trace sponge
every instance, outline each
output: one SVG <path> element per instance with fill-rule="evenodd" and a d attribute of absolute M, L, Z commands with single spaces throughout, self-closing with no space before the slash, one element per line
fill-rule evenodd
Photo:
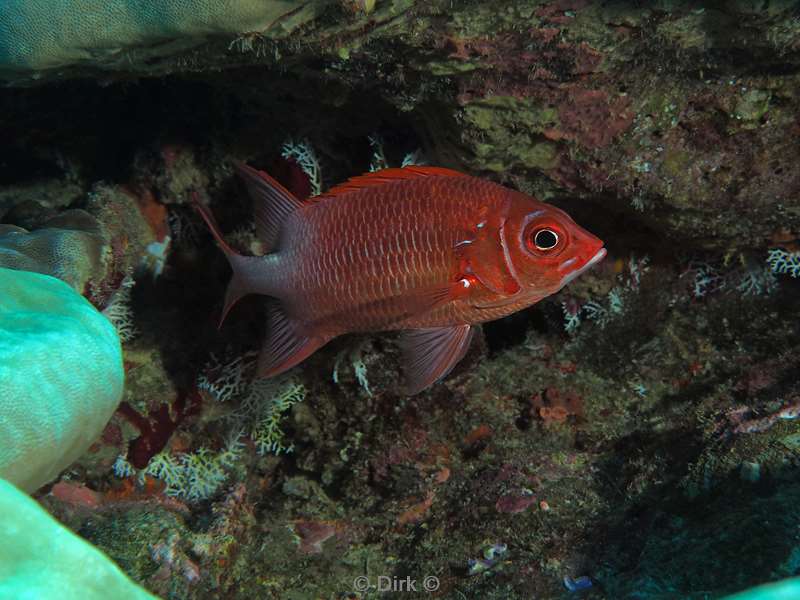
<path fill-rule="evenodd" d="M 123 390 L 124 374 L 120 340 L 111 322 L 65 282 L 48 275 L 0 267 L 0 476 L 25 491 L 32 492 L 55 477 L 81 455 L 97 439 L 119 403 Z"/>
<path fill-rule="evenodd" d="M 762 585 L 730 596 L 726 596 L 723 600 L 795 600 L 800 597 L 800 577 L 794 577 L 773 583 Z"/>
<path fill-rule="evenodd" d="M 65 211 L 45 222 L 41 228 L 31 231 L 11 225 L 0 224 L 0 266 L 52 275 L 68 283 L 79 293 L 83 292 L 91 281 L 98 282 L 103 278 L 106 249 L 106 243 L 100 223 L 87 212 L 77 209 Z"/>
<path fill-rule="evenodd" d="M 313 17 L 315 4 L 326 4 L 322 1 L 260 0 L 3 0 L 0 4 L 0 73 L 6 72 L 39 70 L 79 64 L 106 67 L 142 59 L 168 55 L 198 45 L 205 37 L 264 31 L 277 21 L 286 26 L 297 26 Z"/>
<path fill-rule="evenodd" d="M 0 551 L 0 598 L 20 600 L 42 600 L 54 598 L 61 600 L 157 600 L 153 596 L 127 578 L 108 557 L 60 524 L 48 514 L 31 498 L 0 478 Z"/>

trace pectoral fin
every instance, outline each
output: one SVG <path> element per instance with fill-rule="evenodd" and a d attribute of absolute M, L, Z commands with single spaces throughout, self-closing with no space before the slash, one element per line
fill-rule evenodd
<path fill-rule="evenodd" d="M 423 390 L 448 374 L 467 352 L 474 333 L 473 326 L 464 324 L 450 327 L 417 329 L 404 332 L 400 342 L 406 362 L 407 394 L 413 395 Z"/>

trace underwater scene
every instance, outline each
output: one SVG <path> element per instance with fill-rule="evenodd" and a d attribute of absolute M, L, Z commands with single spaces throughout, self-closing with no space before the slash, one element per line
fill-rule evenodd
<path fill-rule="evenodd" d="M 0 600 L 425 600 L 800 600 L 800 2 L 787 0 L 0 0 Z"/>

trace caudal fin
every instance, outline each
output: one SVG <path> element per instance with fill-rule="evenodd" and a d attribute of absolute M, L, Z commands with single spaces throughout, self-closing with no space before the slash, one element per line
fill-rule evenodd
<path fill-rule="evenodd" d="M 265 272 L 268 265 L 263 257 L 244 256 L 236 252 L 223 238 L 218 225 L 213 215 L 208 208 L 200 202 L 195 193 L 193 201 L 193 206 L 206 223 L 211 233 L 226 256 L 233 271 L 233 275 L 227 289 L 219 325 L 221 327 L 226 317 L 233 305 L 246 295 L 253 293 L 264 293 L 270 278 L 269 274 Z"/>

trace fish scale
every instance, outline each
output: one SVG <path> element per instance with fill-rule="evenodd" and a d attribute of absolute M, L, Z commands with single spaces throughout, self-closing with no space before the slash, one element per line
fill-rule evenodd
<path fill-rule="evenodd" d="M 408 292 L 455 275 L 453 250 L 465 227 L 453 227 L 442 215 L 466 222 L 474 209 L 470 204 L 483 200 L 473 193 L 471 198 L 464 198 L 458 189 L 450 192 L 445 185 L 429 190 L 420 185 L 386 193 L 387 198 L 372 198 L 365 190 L 311 204 L 288 218 L 285 225 L 288 247 L 278 252 L 286 255 L 280 259 L 285 270 L 299 275 L 314 293 L 288 291 L 285 296 L 293 313 L 319 325 L 349 331 L 369 331 L 381 324 L 390 324 L 403 314 L 387 304 L 377 304 L 383 299 L 397 295 L 398 289 Z M 346 237 L 344 232 L 351 221 L 367 223 L 358 237 Z M 361 312 L 347 311 L 354 304 L 375 305 L 374 309 Z M 392 222 L 392 235 L 388 236 L 377 226 L 383 222 Z M 319 240 L 313 249 L 303 249 L 305 239 Z M 299 290 L 290 275 L 288 290 Z M 354 258 L 346 263 L 335 258 L 344 255 Z M 441 209 L 442 201 L 447 204 L 445 213 Z M 334 271 L 337 277 L 328 279 Z"/>
<path fill-rule="evenodd" d="M 269 253 L 262 257 L 241 256 L 225 243 L 210 212 L 204 206 L 197 206 L 235 271 L 226 295 L 222 318 L 239 298 L 252 292 L 273 297 L 268 309 L 268 333 L 258 366 L 258 375 L 273 376 L 296 365 L 334 337 L 349 332 L 402 330 L 401 343 L 406 360 L 409 393 L 416 393 L 446 375 L 465 354 L 477 324 L 512 314 L 555 292 L 606 255 L 601 241 L 575 224 L 566 213 L 519 192 L 450 170 L 436 167 L 389 169 L 354 178 L 318 197 L 302 203 L 268 175 L 242 164 L 237 167 L 256 203 L 256 229 Z M 551 246 L 540 246 L 536 239 L 542 230 Z"/>

